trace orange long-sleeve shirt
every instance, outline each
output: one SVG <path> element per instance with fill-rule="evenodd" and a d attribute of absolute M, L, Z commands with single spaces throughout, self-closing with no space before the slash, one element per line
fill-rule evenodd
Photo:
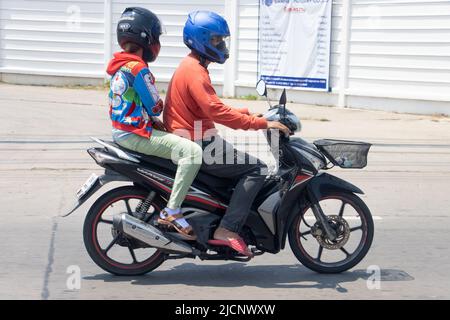
<path fill-rule="evenodd" d="M 166 97 L 163 117 L 166 128 L 171 132 L 182 130 L 189 134 L 189 138 L 193 140 L 198 140 L 216 133 L 215 122 L 229 127 L 235 129 L 254 130 L 267 128 L 267 119 L 250 115 L 247 108 L 238 109 L 225 105 L 218 97 L 211 83 L 208 70 L 199 63 L 199 59 L 191 53 L 184 58 L 171 79 Z M 201 120 L 201 133 L 194 134 L 195 122 Z"/>

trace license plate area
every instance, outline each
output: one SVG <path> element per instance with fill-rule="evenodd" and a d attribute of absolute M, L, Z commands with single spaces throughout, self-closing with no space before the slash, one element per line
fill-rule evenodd
<path fill-rule="evenodd" d="M 78 190 L 76 194 L 77 198 L 80 199 L 93 187 L 98 180 L 99 178 L 99 176 L 94 173 L 87 179 L 87 180 Z"/>

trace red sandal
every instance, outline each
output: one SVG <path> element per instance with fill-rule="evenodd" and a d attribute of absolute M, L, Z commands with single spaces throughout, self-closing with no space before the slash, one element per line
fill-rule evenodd
<path fill-rule="evenodd" d="M 208 240 L 208 243 L 212 245 L 219 246 L 227 246 L 238 252 L 243 255 L 250 257 L 253 257 L 254 255 L 249 249 L 244 241 L 240 238 L 236 239 L 222 240 L 214 239 Z"/>

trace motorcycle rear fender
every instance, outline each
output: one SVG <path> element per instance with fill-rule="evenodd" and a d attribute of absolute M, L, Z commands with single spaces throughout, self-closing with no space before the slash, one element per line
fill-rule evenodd
<path fill-rule="evenodd" d="M 132 182 L 130 179 L 122 175 L 110 170 L 105 170 L 105 174 L 100 176 L 99 178 L 90 190 L 84 195 L 79 199 L 77 201 L 74 206 L 67 214 L 63 215 L 62 216 L 62 217 L 66 217 L 73 213 L 76 210 L 84 203 L 102 187 L 106 184 L 112 182 L 119 181 Z"/>
<path fill-rule="evenodd" d="M 311 192 L 316 199 L 320 199 L 323 195 L 330 191 L 345 191 L 360 194 L 365 194 L 362 190 L 350 183 L 344 180 L 326 173 L 321 173 L 310 180 L 307 184 L 302 193 L 308 198 L 308 192 Z M 286 241 L 288 230 L 290 226 L 293 222 L 298 213 L 298 210 L 303 208 L 301 201 L 306 197 L 298 197 L 297 205 L 296 203 L 290 211 L 282 232 L 281 244 L 281 248 L 284 249 Z M 290 191 L 293 192 L 294 190 Z"/>

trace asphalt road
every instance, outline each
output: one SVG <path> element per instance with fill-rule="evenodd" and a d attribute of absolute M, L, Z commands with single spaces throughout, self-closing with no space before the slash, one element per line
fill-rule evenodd
<path fill-rule="evenodd" d="M 95 197 L 68 218 L 57 217 L 71 208 L 75 198 L 75 192 L 92 172 L 102 173 L 84 150 L 96 144 L 89 141 L 90 136 L 109 137 L 107 110 L 103 104 L 103 92 L 92 91 L 0 85 L 0 109 L 4 125 L 0 128 L 0 219 L 0 299 L 250 299 L 450 299 L 450 258 L 448 245 L 450 241 L 450 125 L 448 118 L 392 114 L 388 113 L 293 105 L 290 109 L 302 115 L 304 129 L 301 135 L 309 140 L 326 137 L 366 140 L 374 143 L 369 158 L 369 166 L 363 170 L 332 170 L 335 174 L 348 180 L 366 191 L 362 197 L 374 214 L 376 231 L 372 249 L 364 260 L 352 270 L 339 275 L 319 275 L 300 265 L 288 247 L 277 255 L 265 254 L 246 264 L 235 262 L 207 262 L 196 260 L 167 261 L 155 271 L 145 276 L 128 278 L 111 276 L 95 265 L 85 251 L 82 239 L 82 225 L 85 214 Z M 73 266 L 80 271 L 81 281 L 79 290 L 67 285 Z M 229 101 L 234 105 L 250 104 L 253 111 L 262 111 L 266 106 L 261 102 Z M 372 277 L 377 267 L 381 270 L 379 287 L 373 286 Z"/>

